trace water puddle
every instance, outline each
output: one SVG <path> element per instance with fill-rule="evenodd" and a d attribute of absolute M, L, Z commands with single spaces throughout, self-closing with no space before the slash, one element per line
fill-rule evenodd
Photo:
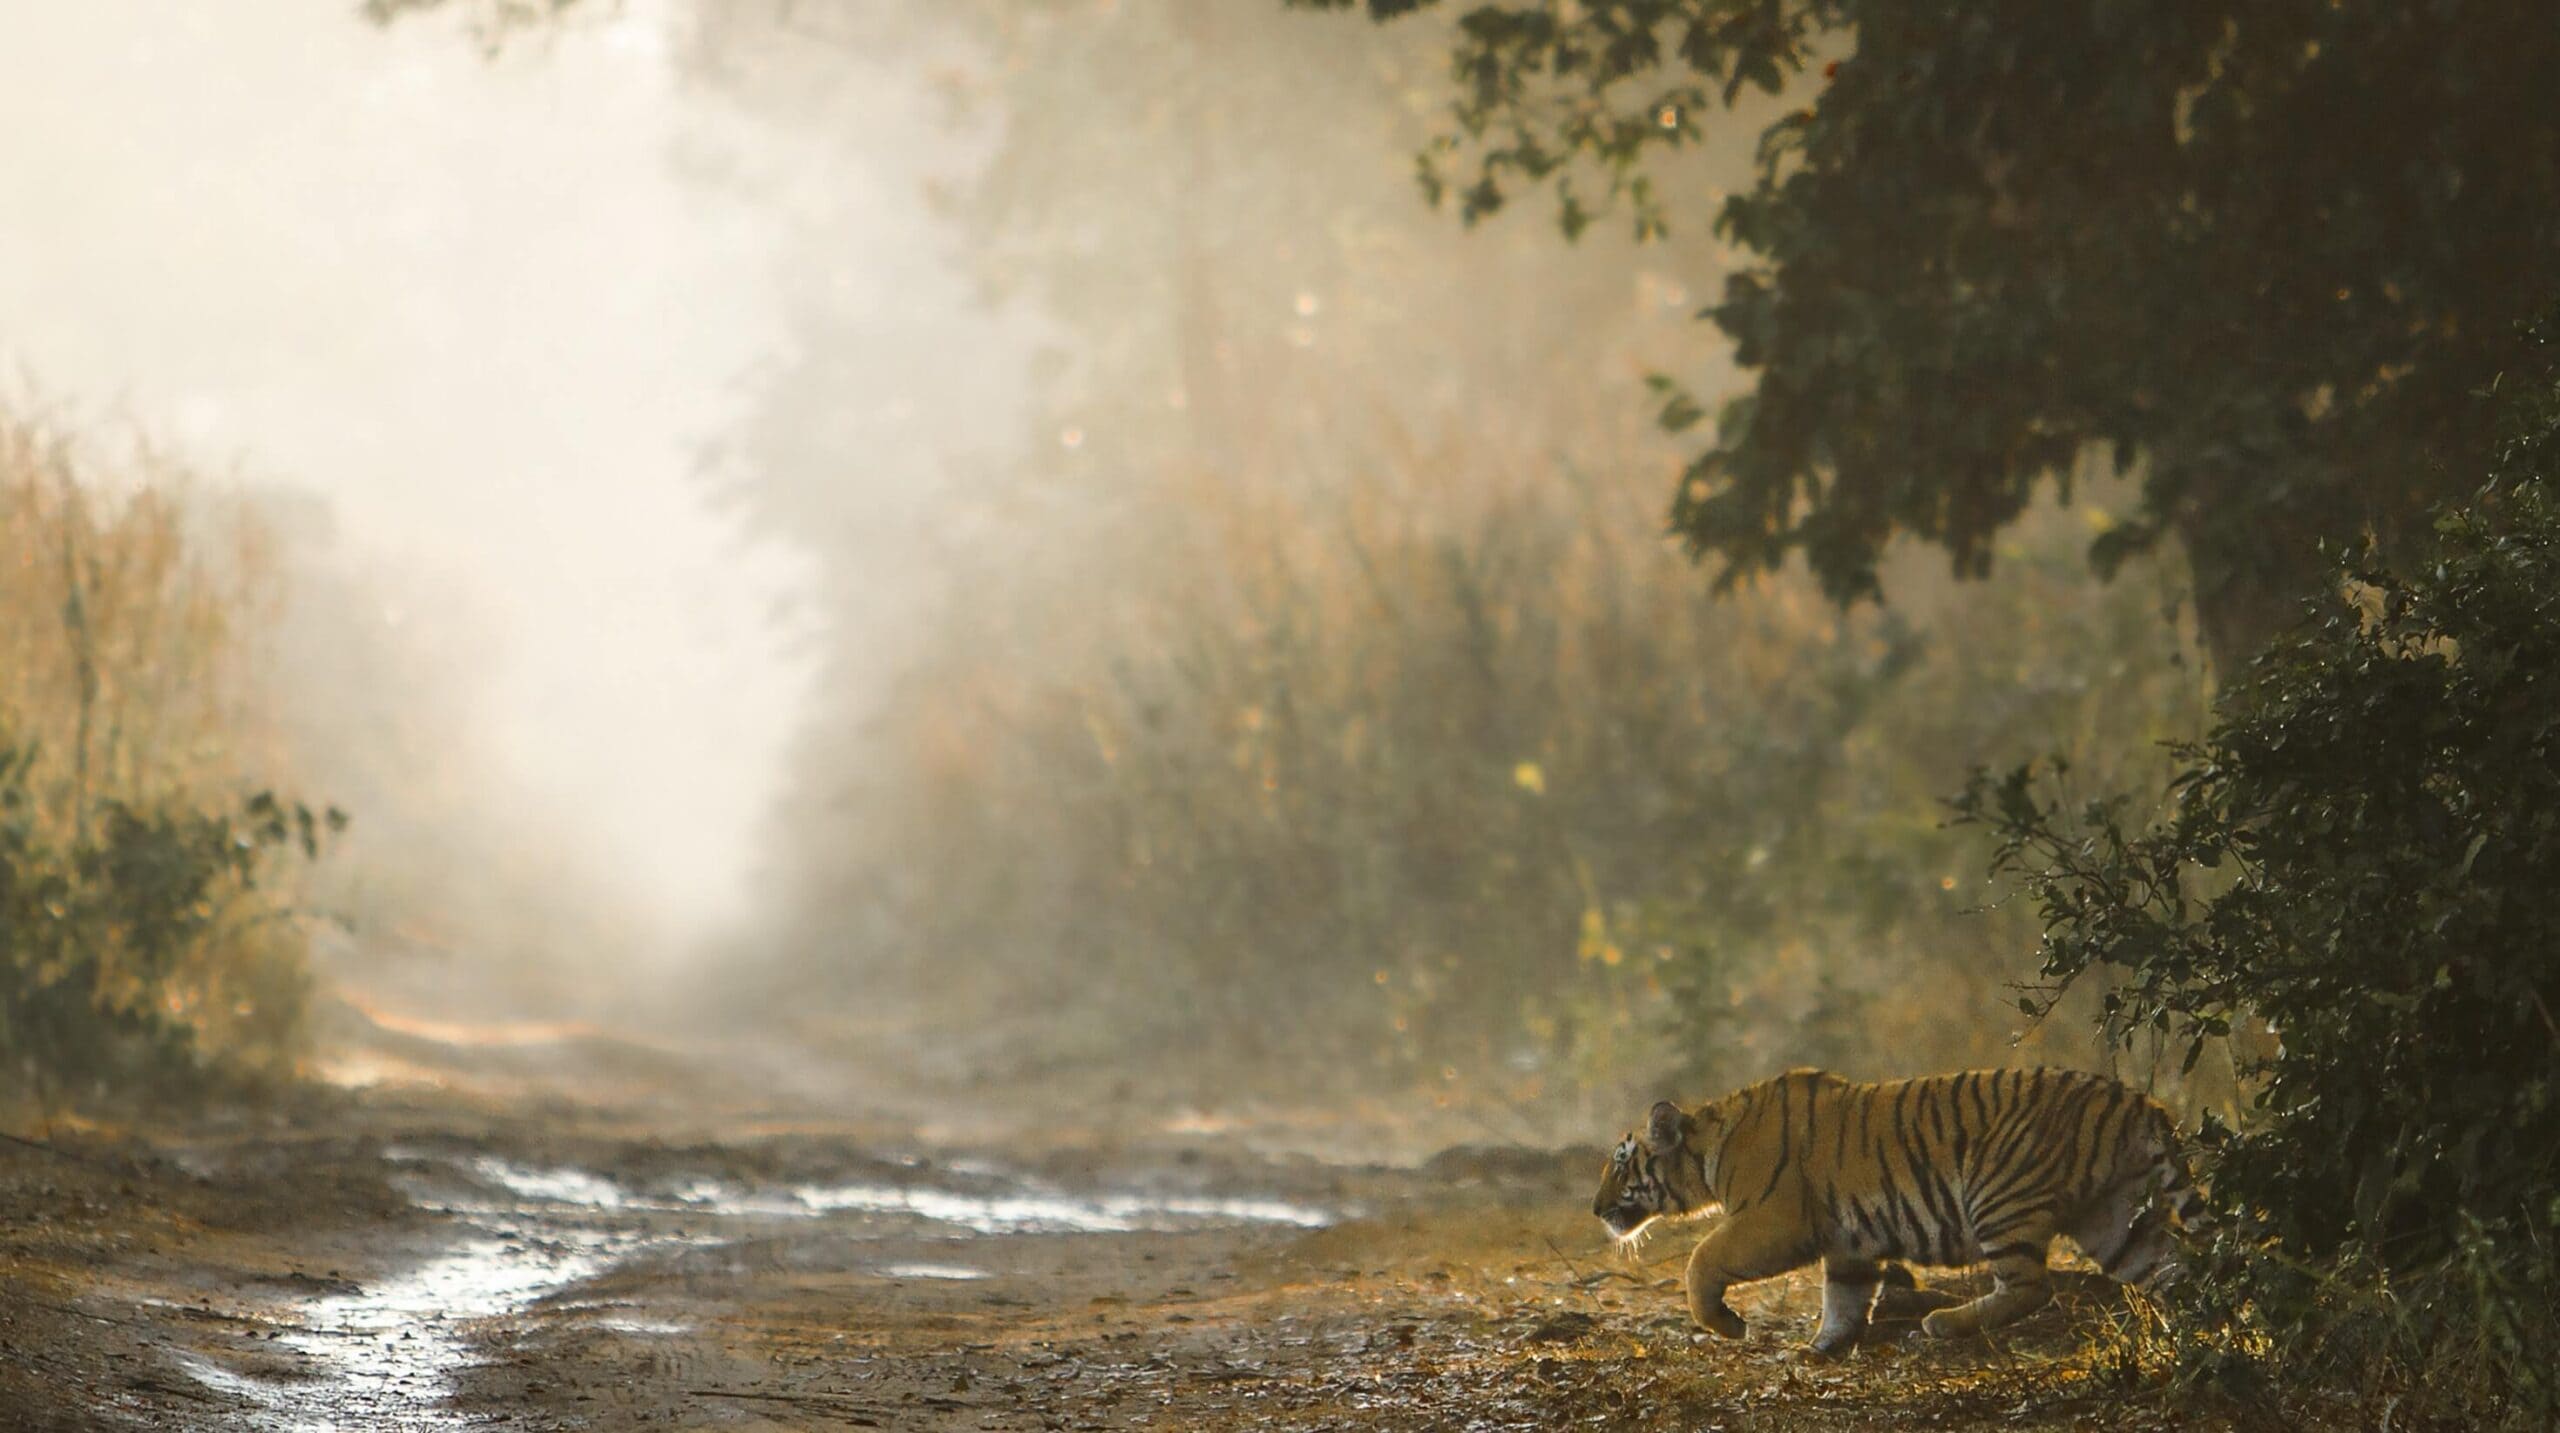
<path fill-rule="evenodd" d="M 694 1214 L 720 1220 L 805 1219 L 841 1215 L 908 1216 L 981 1234 L 1160 1232 L 1219 1225 L 1272 1224 L 1308 1229 L 1327 1227 L 1340 1217 L 1337 1211 L 1274 1199 L 1131 1190 L 1077 1194 L 1026 1179 L 1001 1177 L 995 1166 L 957 1161 L 942 1172 L 967 1176 L 954 1187 L 928 1183 L 804 1182 L 782 1187 L 745 1187 L 716 1178 L 700 1177 L 668 1182 L 656 1193 L 635 1190 L 583 1169 L 530 1167 L 483 1154 L 463 1165 L 477 1186 L 510 1196 L 494 1202 L 420 1184 L 410 1190 L 422 1206 L 460 1214 L 526 1215 L 554 1205 L 600 1214 Z M 423 1165 L 427 1158 L 405 1152 L 394 1157 Z"/>
<path fill-rule="evenodd" d="M 740 1223 L 823 1220 L 830 1233 L 856 1240 L 913 1236 L 913 1222 L 984 1236 L 1178 1231 L 1244 1223 L 1316 1228 L 1335 1222 L 1335 1212 L 1279 1200 L 1127 1190 L 1075 1194 L 984 1166 L 943 1169 L 949 1183 L 801 1183 L 766 1189 L 700 1176 L 634 1187 L 584 1169 L 525 1165 L 488 1155 L 448 1156 L 392 1150 L 402 1183 L 420 1207 L 454 1215 L 462 1237 L 413 1270 L 351 1293 L 334 1291 L 270 1313 L 278 1330 L 258 1347 L 300 1354 L 293 1377 L 245 1372 L 190 1354 L 179 1362 L 201 1384 L 248 1402 L 256 1427 L 286 1433 L 365 1427 L 441 1430 L 467 1426 L 449 1404 L 459 1374 L 474 1361 L 473 1326 L 523 1311 L 542 1298 L 602 1274 L 643 1247 L 725 1242 Z M 889 1279 L 963 1281 L 987 1278 L 986 1271 L 956 1263 L 906 1262 L 877 1265 L 875 1272 Z M 690 1331 L 679 1325 L 619 1314 L 596 1320 L 596 1327 L 628 1337 L 672 1337 Z"/>
<path fill-rule="evenodd" d="M 689 1325 L 667 1321 L 609 1318 L 595 1321 L 596 1328 L 628 1337 L 675 1337 L 690 1333 L 693 1328 Z"/>
<path fill-rule="evenodd" d="M 691 1180 L 677 1187 L 674 1198 L 685 1207 L 724 1219 L 797 1219 L 809 1216 L 813 1212 L 790 1192 L 740 1188 L 722 1181 L 704 1178 Z"/>
<path fill-rule="evenodd" d="M 291 1326 L 268 1346 L 303 1354 L 302 1375 L 291 1379 L 253 1377 L 192 1356 L 181 1361 L 198 1381 L 248 1401 L 259 1412 L 258 1426 L 290 1433 L 328 1433 L 357 1426 L 431 1430 L 465 1426 L 446 1406 L 455 1374 L 470 1363 L 469 1324 L 520 1311 L 551 1291 L 599 1273 L 640 1242 L 635 1235 L 554 1228 L 539 1240 L 477 1234 L 403 1275 L 351 1294 L 320 1298 L 294 1309 Z"/>
<path fill-rule="evenodd" d="M 665 1199 L 652 1200 L 614 1189 L 578 1191 L 571 1180 L 521 1173 L 503 1182 L 513 1190 L 597 1208 L 696 1212 L 724 1219 L 804 1219 L 852 1215 L 903 1216 L 985 1235 L 1165 1231 L 1238 1224 L 1275 1224 L 1308 1229 L 1327 1227 L 1341 1217 L 1337 1211 L 1277 1200 L 1134 1191 L 1075 1194 L 1023 1180 L 978 1188 L 872 1182 L 802 1183 L 780 1189 L 743 1188 L 714 1179 L 696 1179 L 677 1185 Z M 968 1182 L 985 1186 L 994 1182 L 980 1177 Z"/>
<path fill-rule="evenodd" d="M 886 1278 L 943 1281 L 970 1281 L 986 1279 L 990 1275 L 985 1271 L 964 1266 L 930 1263 L 895 1263 L 878 1266 L 875 1271 Z"/>
<path fill-rule="evenodd" d="M 605 1178 L 582 1170 L 565 1168 L 541 1170 L 530 1169 L 492 1156 L 479 1156 L 471 1162 L 471 1169 L 482 1181 L 502 1187 L 523 1200 L 575 1205 L 608 1210 L 622 1208 L 626 1200 L 621 1188 Z"/>
<path fill-rule="evenodd" d="M 1139 1216 L 1162 1216 L 1215 1223 L 1256 1223 L 1284 1225 L 1304 1229 L 1328 1228 L 1341 1218 L 1335 1211 L 1270 1199 L 1203 1196 L 1116 1196 L 1105 1201 L 1105 1208 L 1124 1210 Z"/>
<path fill-rule="evenodd" d="M 1027 1233 L 1113 1233 L 1176 1229 L 1207 1224 L 1272 1223 L 1319 1229 L 1335 1221 L 1331 1212 L 1270 1200 L 1127 1193 L 1080 1197 L 1042 1190 L 971 1194 L 932 1188 L 857 1184 L 796 1187 L 792 1194 L 811 1211 L 905 1214 L 986 1234 Z"/>

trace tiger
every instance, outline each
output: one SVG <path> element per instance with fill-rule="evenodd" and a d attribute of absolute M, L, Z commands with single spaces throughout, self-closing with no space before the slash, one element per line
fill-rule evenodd
<path fill-rule="evenodd" d="M 1959 1337 L 2008 1325 L 2050 1301 L 2049 1245 L 2065 1234 L 2112 1279 L 2129 1284 L 2160 1280 L 2175 1270 L 2177 1234 L 2208 1222 L 2166 1110 L 2150 1097 L 2106 1076 L 2061 1069 L 1987 1070 L 1860 1084 L 1823 1070 L 1797 1069 L 1686 1111 L 1668 1100 L 1653 1105 L 1643 1130 L 1625 1135 L 1606 1162 L 1593 1210 L 1622 1245 L 1633 1242 L 1656 1220 L 1725 1211 L 1688 1260 L 1684 1282 L 1688 1312 L 1699 1327 L 1727 1338 L 1742 1338 L 1746 1323 L 1724 1301 L 1727 1288 L 1823 1261 L 1824 1293 L 1812 1354 L 1836 1358 L 1862 1337 L 1882 1283 L 1910 1281 L 1891 1258 L 1944 1267 L 1988 1262 L 1995 1287 L 1967 1303 L 1939 1294 L 1921 1327 L 1932 1338 Z"/>

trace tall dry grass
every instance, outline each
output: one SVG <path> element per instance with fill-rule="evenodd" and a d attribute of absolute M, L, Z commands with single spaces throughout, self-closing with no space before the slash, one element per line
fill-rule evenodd
<path fill-rule="evenodd" d="M 138 442 L 107 459 L 43 420 L 3 410 L 0 417 L 0 727 L 0 741 L 19 754 L 12 815 L 32 851 L 94 852 L 119 808 L 157 819 L 241 811 L 244 798 L 274 782 L 281 765 L 256 718 L 257 698 L 245 659 L 247 636 L 272 615 L 276 561 L 269 535 L 245 505 L 215 500 L 178 465 Z M 81 936 L 89 1000 L 101 1017 L 139 1014 L 189 1038 L 198 1054 L 254 1074 L 291 1068 L 308 992 L 291 879 L 255 884 L 226 872 L 201 897 L 218 908 L 184 912 L 190 931 L 175 952 L 153 951 L 141 928 L 110 918 Z M 30 932 L 11 931 L 5 955 L 14 962 L 43 958 Z M 85 883 L 107 878 L 73 869 L 63 873 Z M 53 979 L 47 972 L 21 972 L 21 983 Z"/>
<path fill-rule="evenodd" d="M 2101 588 L 2080 561 L 2097 510 L 2041 511 L 2019 532 L 1993 583 L 1954 585 L 1926 553 L 1895 557 L 1887 609 L 1841 613 L 1793 578 L 1724 597 L 1658 535 L 1662 475 L 1650 464 L 1610 477 L 1573 473 L 1457 438 L 1406 446 L 1359 470 L 1321 479 L 1293 470 L 1180 474 L 1138 486 L 959 584 L 906 681 L 838 757 L 856 775 L 814 801 L 794 828 L 818 883 L 801 901 L 875 1000 L 898 990 L 948 1021 L 998 1021 L 1068 1060 L 1163 1050 L 1190 1080 L 1412 1082 L 1566 1119 L 1676 1070 L 1693 1081 L 1740 1080 L 1799 1059 L 1884 1070 L 2013 1057 L 2013 981 L 2032 968 L 2033 922 L 2025 912 L 1966 913 L 1988 898 L 1972 836 L 1943 828 L 1940 801 L 1976 762 L 2061 752 L 2100 776 L 2151 764 L 2154 739 L 2196 729 L 2203 697 L 2172 569 L 2143 563 Z"/>
<path fill-rule="evenodd" d="M 243 625 L 255 625 L 275 599 L 273 555 L 265 533 L 244 511 L 211 505 L 179 467 L 137 446 L 117 472 L 105 473 L 63 433 L 43 423 L 0 412 L 0 530 L 8 533 L 8 560 L 0 568 L 0 700 L 18 733 L 45 751 L 49 809 L 76 821 L 82 793 L 149 800 L 178 795 L 241 770 L 238 740 L 248 692 L 239 658 Z"/>

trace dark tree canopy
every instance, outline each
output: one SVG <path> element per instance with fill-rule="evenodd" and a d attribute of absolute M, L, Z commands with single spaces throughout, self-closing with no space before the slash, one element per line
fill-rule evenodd
<path fill-rule="evenodd" d="M 1898 532 L 1945 545 L 1965 575 L 1988 571 L 1995 536 L 2048 480 L 2067 488 L 2085 460 L 2141 467 L 2143 508 L 2095 542 L 2098 571 L 2169 534 L 2188 549 L 2207 638 L 2225 670 L 2260 644 L 2327 569 L 2315 549 L 2372 531 L 2391 542 L 2485 465 L 2470 397 L 2514 358 L 2513 327 L 2560 283 L 2560 13 L 2544 0 L 1525 0 L 1468 7 L 1457 28 L 1453 125 L 1422 157 L 1426 191 L 1455 195 L 1470 222 L 1500 209 L 1522 186 L 1550 185 L 1569 234 L 1614 205 L 1646 234 L 1705 209 L 1721 234 L 1758 257 L 1708 310 L 1757 382 L 1723 409 L 1673 502 L 1673 525 L 1730 580 L 1803 554 L 1838 599 L 1872 595 L 1879 549 Z M 1647 172 L 1749 89 L 1790 103 L 1763 133 L 1755 183 L 1727 197 L 1657 191 Z M 1705 410 L 1666 384 L 1666 424 L 1698 423 Z M 1440 0 L 1364 0 L 1378 20 L 1436 7 Z M 1350 9 L 1363 0 L 1288 0 L 1310 8 Z"/>

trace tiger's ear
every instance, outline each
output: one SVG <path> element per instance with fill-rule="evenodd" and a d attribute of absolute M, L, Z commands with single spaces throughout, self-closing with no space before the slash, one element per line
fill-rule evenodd
<path fill-rule="evenodd" d="M 1656 1103 L 1651 1109 L 1646 1130 L 1646 1141 L 1649 1147 L 1657 1151 L 1666 1150 L 1680 1145 L 1688 1133 L 1689 1120 L 1675 1103 L 1665 1100 Z"/>

